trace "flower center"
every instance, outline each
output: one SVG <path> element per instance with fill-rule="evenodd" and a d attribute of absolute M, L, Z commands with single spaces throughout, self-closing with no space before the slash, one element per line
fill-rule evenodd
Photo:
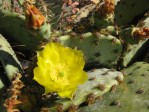
<path fill-rule="evenodd" d="M 52 70 L 51 75 L 51 77 L 52 81 L 53 81 L 57 83 L 61 83 L 63 85 L 69 85 L 69 80 L 68 82 L 67 74 L 65 73 L 67 73 L 69 69 L 68 68 L 65 64 L 59 64 L 55 66 L 53 66 L 51 70 Z"/>

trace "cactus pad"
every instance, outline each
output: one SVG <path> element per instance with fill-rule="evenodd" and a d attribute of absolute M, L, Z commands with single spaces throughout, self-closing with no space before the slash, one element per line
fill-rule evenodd
<path fill-rule="evenodd" d="M 83 34 L 79 37 L 72 37 L 69 35 L 65 35 L 58 38 L 59 41 L 66 46 L 72 47 L 73 48 L 77 48 L 83 51 L 85 56 L 85 59 L 88 65 L 92 66 L 92 64 L 102 65 L 105 66 L 109 67 L 113 66 L 117 64 L 117 60 L 120 55 L 122 51 L 122 45 L 120 41 L 121 40 L 119 40 L 113 36 L 109 35 L 108 36 L 102 35 L 97 32 L 95 35 L 89 32 Z"/>
<path fill-rule="evenodd" d="M 142 1 L 138 0 L 120 0 L 117 4 L 115 11 L 115 21 L 117 25 L 122 26 L 129 26 L 132 22 L 133 21 L 135 20 L 136 22 L 137 18 L 138 17 L 142 14 L 143 14 L 148 10 L 149 10 L 148 4 L 148 0 L 140 0 Z"/>
<path fill-rule="evenodd" d="M 120 85 L 115 92 L 111 92 L 104 95 L 105 96 L 103 100 L 101 101 L 99 101 L 94 104 L 87 107 L 84 107 L 78 111 L 81 112 L 148 112 L 149 110 L 149 88 L 148 84 L 149 74 L 149 64 L 144 62 L 139 62 L 135 63 L 126 69 L 125 70 L 126 74 L 126 78 L 123 84 Z"/>
<path fill-rule="evenodd" d="M 101 69 L 95 69 L 91 71 L 88 72 L 89 77 L 87 82 L 82 85 L 79 86 L 77 91 L 75 92 L 74 97 L 74 98 L 70 100 L 71 99 L 59 99 L 55 101 L 55 106 L 52 106 L 53 104 L 54 103 L 50 102 L 48 108 L 50 105 L 49 111 L 51 112 L 55 112 L 58 108 L 56 107 L 60 107 L 64 110 L 68 110 L 67 109 L 71 110 L 74 107 L 78 108 L 77 107 L 84 102 L 87 102 L 89 105 L 95 102 L 95 99 L 101 96 L 107 92 L 111 90 L 112 87 L 114 87 L 123 81 L 123 74 L 120 72 L 115 71 L 108 69 L 105 68 Z"/>

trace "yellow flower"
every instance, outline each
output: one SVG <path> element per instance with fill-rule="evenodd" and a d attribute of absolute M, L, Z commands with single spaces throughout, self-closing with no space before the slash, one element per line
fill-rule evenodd
<path fill-rule="evenodd" d="M 34 80 L 38 81 L 37 82 L 45 87 L 45 93 L 53 92 L 57 92 L 59 96 L 64 98 L 65 97 L 72 98 L 73 95 L 78 85 L 84 83 L 87 79 L 87 74 L 83 70 L 85 63 L 84 59 L 83 58 L 83 54 L 81 51 L 74 49 L 68 48 L 70 47 L 65 47 L 57 43 L 52 42 L 48 44 L 47 44 L 43 50 L 44 51 L 41 51 L 37 52 L 37 57 L 38 61 L 37 63 L 38 67 L 34 68 Z"/>

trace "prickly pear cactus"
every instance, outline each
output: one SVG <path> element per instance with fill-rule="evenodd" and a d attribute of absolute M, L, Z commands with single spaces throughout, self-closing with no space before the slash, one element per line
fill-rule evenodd
<path fill-rule="evenodd" d="M 7 41 L 1 34 L 0 37 L 0 61 L 1 61 L 6 73 L 9 80 L 10 80 L 10 82 L 13 77 L 13 75 L 19 72 L 23 72 L 22 71 L 20 63 L 17 58 L 9 43 Z"/>
<path fill-rule="evenodd" d="M 16 55 L 12 49 L 10 45 L 4 37 L 0 34 L 0 61 L 2 62 L 2 66 L 4 67 L 5 72 L 4 74 L 1 68 L 0 71 L 0 100 L 1 98 L 0 103 L 0 108 L 1 112 L 3 109 L 3 111 L 5 110 L 4 105 L 4 103 L 6 95 L 6 88 L 10 86 L 11 84 L 11 82 L 14 77 L 16 73 L 23 72 L 21 68 L 22 68 L 19 61 L 18 60 L 16 56 Z"/>
<path fill-rule="evenodd" d="M 81 50 L 84 52 L 86 63 L 87 61 L 88 66 L 92 66 L 93 64 L 109 67 L 113 66 L 117 64 L 117 61 L 122 51 L 122 43 L 118 39 L 113 36 L 109 35 L 108 36 L 104 35 L 101 34 L 97 32 L 96 34 L 91 34 L 93 33 L 89 32 L 81 35 L 80 37 L 76 35 L 75 37 L 71 36 L 72 35 L 67 35 L 61 36 L 57 38 L 54 38 L 54 40 L 57 40 L 64 45 L 67 46 L 74 48 L 76 48 Z"/>
<path fill-rule="evenodd" d="M 145 12 L 149 11 L 148 0 L 82 0 L 46 0 L 46 2 L 43 0 L 0 0 L 0 35 L 0 60 L 0 111 L 5 112 L 53 112 L 108 112 L 148 112 L 149 102 L 149 89 L 147 85 L 149 68 L 148 60 L 149 36 L 149 14 Z M 78 87 L 74 94 L 73 98 L 70 99 L 66 98 L 62 98 L 57 90 L 52 91 L 52 93 L 44 94 L 46 87 L 45 88 L 39 84 L 39 80 L 35 80 L 34 70 L 36 65 L 36 58 L 39 54 L 35 55 L 34 53 L 43 49 L 47 43 L 53 42 L 53 41 L 64 45 L 64 47 L 70 47 L 76 50 L 77 49 L 84 53 L 85 67 L 83 69 L 87 72 L 89 77 L 86 82 Z M 31 62 L 25 67 L 20 64 L 14 52 L 16 49 L 20 51 L 24 56 L 19 56 L 19 60 L 27 61 Z M 66 70 L 63 65 L 59 67 L 58 63 L 53 67 L 41 68 L 43 71 L 49 69 L 53 72 L 57 72 L 54 67 L 60 69 Z M 49 51 L 44 54 L 45 58 L 50 53 L 51 47 Z M 19 48 L 11 49 L 16 45 Z M 124 73 L 115 70 L 115 69 L 124 71 Z M 68 56 L 67 60 L 73 58 Z M 142 60 L 146 62 L 136 62 Z M 49 77 L 49 72 L 47 72 L 47 76 Z M 32 52 L 31 56 L 28 52 Z M 55 52 L 56 48 L 52 50 Z M 93 68 L 99 68 L 97 69 L 91 69 Z M 53 61 L 54 59 L 49 58 Z"/>
<path fill-rule="evenodd" d="M 42 41 L 44 41 L 49 38 L 51 33 L 50 29 L 50 25 L 48 23 L 44 23 L 39 30 L 35 30 L 29 29 L 26 27 L 25 17 L 19 14 L 14 12 L 10 12 L 6 10 L 1 10 L 0 13 L 0 32 L 7 37 L 7 39 L 11 40 L 12 42 L 16 41 L 15 42 L 20 45 L 20 50 L 21 48 L 24 49 L 32 50 L 37 49 L 41 42 Z M 13 40 L 11 39 L 12 37 L 13 39 Z M 5 16 L 6 15 L 8 16 Z"/>
<path fill-rule="evenodd" d="M 145 17 L 145 19 L 137 24 L 136 27 L 130 27 L 125 29 L 121 31 L 119 35 L 123 39 L 124 43 L 123 46 L 124 44 L 124 53 L 122 55 L 122 60 L 123 58 L 122 65 L 123 67 L 127 67 L 128 65 L 133 64 L 131 63 L 139 59 L 142 59 L 147 51 L 147 50 L 149 46 L 149 38 L 148 40 L 149 34 L 149 27 L 148 25 L 149 21 L 147 21 L 149 17 Z"/>
<path fill-rule="evenodd" d="M 133 24 L 134 21 L 135 25 L 139 20 L 137 20 L 141 18 L 139 16 L 143 15 L 147 10 L 149 10 L 148 4 L 148 0 L 140 0 L 142 1 L 138 0 L 121 0 L 117 3 L 115 11 L 115 23 L 120 26 L 129 26 Z"/>
<path fill-rule="evenodd" d="M 144 62 L 136 62 L 131 66 L 124 70 L 126 75 L 125 78 L 124 82 L 119 86 L 117 88 L 115 92 L 111 92 L 104 95 L 104 97 L 102 101 L 97 101 L 95 104 L 81 108 L 78 112 L 148 112 L 149 110 L 148 105 L 149 107 L 149 95 L 148 97 L 149 91 L 148 81 L 149 77 L 149 64 Z"/>
<path fill-rule="evenodd" d="M 0 13 L 0 33 L 4 35 L 9 41 L 10 42 L 19 45 L 19 49 L 28 50 L 35 50 L 40 47 L 41 44 L 49 39 L 51 34 L 51 26 L 47 21 L 46 14 L 46 6 L 42 0 L 40 2 L 36 2 L 36 5 L 35 2 L 37 0 L 22 0 L 18 1 L 14 0 L 12 2 L 7 0 L 2 0 L 2 2 L 0 8 L 1 8 Z M 7 5 L 3 3 L 7 2 L 10 4 L 9 7 L 11 7 L 11 9 L 7 8 L 8 6 L 9 5 Z M 42 10 L 43 12 L 39 11 Z M 5 5 L 6 8 L 4 8 Z M 37 8 L 40 7 L 40 9 Z M 32 44 L 29 43 L 31 42 Z"/>
<path fill-rule="evenodd" d="M 81 84 L 75 93 L 73 99 L 58 99 L 54 102 L 55 104 L 53 107 L 53 102 L 50 102 L 48 106 L 49 109 L 47 110 L 50 112 L 54 112 L 59 111 L 60 108 L 62 112 L 63 111 L 69 109 L 69 111 L 73 109 L 74 109 L 75 112 L 81 103 L 87 102 L 89 105 L 95 102 L 96 99 L 100 97 L 107 92 L 111 90 L 111 88 L 115 88 L 119 83 L 123 82 L 123 75 L 122 73 L 117 71 L 104 68 L 102 69 L 94 69 L 88 72 L 88 77 L 89 75 L 88 81 L 82 85 Z M 45 106 L 47 106 L 46 104 Z"/>
<path fill-rule="evenodd" d="M 145 40 L 140 40 L 139 43 L 133 44 L 134 45 L 129 44 L 127 45 L 127 49 L 124 53 L 122 57 L 123 62 L 122 60 L 122 66 L 125 67 L 126 67 L 131 64 L 135 61 L 144 57 L 145 53 L 146 51 L 147 53 L 147 49 L 149 46 L 149 40 L 147 39 Z"/>

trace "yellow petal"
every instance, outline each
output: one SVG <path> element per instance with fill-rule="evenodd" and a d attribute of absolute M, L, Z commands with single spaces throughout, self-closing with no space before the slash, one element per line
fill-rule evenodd
<path fill-rule="evenodd" d="M 63 91 L 58 93 L 59 96 L 63 98 L 67 97 L 68 98 L 72 99 L 74 93 L 76 89 L 77 88 L 72 88 L 71 90 Z"/>

